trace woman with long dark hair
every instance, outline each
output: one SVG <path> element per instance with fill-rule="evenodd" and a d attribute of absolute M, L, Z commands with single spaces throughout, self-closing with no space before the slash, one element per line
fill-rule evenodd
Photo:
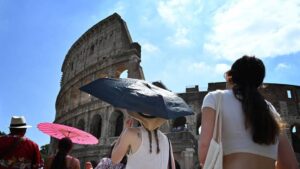
<path fill-rule="evenodd" d="M 80 169 L 80 163 L 78 159 L 73 157 L 69 155 L 68 154 L 72 148 L 73 144 L 70 138 L 66 137 L 61 139 L 60 139 L 58 143 L 58 151 L 55 156 L 50 156 L 47 160 L 45 164 L 45 169 Z"/>
<path fill-rule="evenodd" d="M 281 121 L 280 116 L 270 102 L 266 101 L 257 89 L 262 85 L 265 74 L 265 67 L 262 61 L 256 57 L 244 56 L 234 62 L 230 70 L 225 75 L 227 83 L 229 89 L 221 91 L 216 91 L 210 92 L 204 97 L 202 108 L 202 129 L 199 140 L 199 148 L 198 152 L 200 165 L 204 165 L 209 145 L 213 134 L 216 109 L 217 94 L 221 92 L 222 98 L 220 111 L 222 115 L 222 129 L 223 157 L 223 167 L 226 169 L 270 169 L 279 168 L 292 169 L 297 168 L 297 162 L 287 138 Z"/>

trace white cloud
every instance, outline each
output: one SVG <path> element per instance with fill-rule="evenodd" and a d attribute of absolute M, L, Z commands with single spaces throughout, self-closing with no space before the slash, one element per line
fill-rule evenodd
<path fill-rule="evenodd" d="M 115 12 L 116 12 L 122 16 L 125 16 L 126 11 L 126 7 L 127 7 L 125 3 L 121 1 L 118 1 L 114 6 L 110 12 L 109 10 L 109 15 L 110 15 Z"/>
<path fill-rule="evenodd" d="M 189 38 L 190 29 L 188 28 L 192 27 L 198 23 L 199 23 L 198 16 L 203 7 L 201 0 L 170 0 L 168 1 L 164 0 L 160 0 L 158 3 L 157 10 L 159 15 L 166 24 L 173 30 L 174 34 L 168 37 L 167 38 L 168 41 L 176 45 L 185 47 L 191 44 L 191 40 Z"/>
<path fill-rule="evenodd" d="M 187 68 L 188 72 L 203 72 L 208 70 L 209 68 L 206 64 L 205 62 L 199 62 L 197 63 L 190 63 L 190 65 L 187 64 Z"/>
<path fill-rule="evenodd" d="M 144 51 L 148 53 L 154 53 L 160 51 L 158 47 L 150 43 L 143 43 L 142 46 L 142 53 Z"/>
<path fill-rule="evenodd" d="M 173 43 L 179 46 L 187 46 L 191 44 L 191 39 L 190 41 L 187 37 L 187 35 L 189 31 L 188 29 L 183 27 L 184 28 L 179 28 L 177 29 L 175 34 L 174 35 L 167 38 L 169 42 Z"/>
<path fill-rule="evenodd" d="M 191 63 L 186 63 L 188 72 L 198 74 L 200 74 L 212 76 L 217 76 L 222 75 L 227 71 L 230 69 L 230 65 L 228 65 L 223 63 L 219 63 L 211 65 L 204 62 L 189 62 Z"/>
<path fill-rule="evenodd" d="M 275 68 L 275 70 L 280 71 L 280 70 L 289 69 L 291 66 L 285 63 L 279 63 Z"/>
<path fill-rule="evenodd" d="M 291 0 L 287 1 L 277 0 L 263 0 L 265 1 L 257 0 L 237 0 L 218 9 L 213 19 L 213 25 L 212 34 L 208 37 L 207 41 L 204 45 L 204 49 L 211 53 L 214 56 L 220 58 L 224 58 L 228 60 L 233 60 L 245 54 L 254 55 L 261 57 L 274 57 L 294 53 L 300 51 L 300 9 L 299 0 Z"/>
<path fill-rule="evenodd" d="M 222 64 L 216 64 L 215 69 L 215 71 L 214 72 L 219 75 L 223 75 L 224 73 L 230 69 L 230 65 L 225 64 L 221 63 Z"/>

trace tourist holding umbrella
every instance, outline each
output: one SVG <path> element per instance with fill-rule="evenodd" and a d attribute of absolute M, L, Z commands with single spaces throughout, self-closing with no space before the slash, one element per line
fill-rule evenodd
<path fill-rule="evenodd" d="M 60 124 L 52 123 L 39 123 L 37 127 L 41 131 L 46 134 L 51 136 L 52 137 L 59 139 L 58 146 L 58 151 L 55 155 L 51 156 L 46 160 L 45 165 L 45 169 L 80 169 L 80 163 L 78 159 L 69 155 L 69 153 L 73 147 L 73 143 L 82 144 L 97 144 L 99 140 L 89 133 L 86 132 L 73 127 L 68 126 Z"/>
<path fill-rule="evenodd" d="M 127 160 L 126 169 L 135 169 L 139 168 L 148 169 L 158 169 L 175 168 L 173 153 L 171 145 L 166 135 L 161 132 L 158 128 L 168 119 L 193 114 L 191 108 L 179 97 L 175 94 L 165 89 L 164 85 L 160 82 L 156 82 L 152 84 L 142 80 L 132 79 L 119 79 L 103 78 L 90 83 L 80 89 L 111 104 L 116 107 L 125 108 L 131 116 L 140 122 L 141 127 L 125 129 L 120 136 L 113 150 L 111 159 L 113 163 L 119 163 L 123 157 L 127 155 Z"/>

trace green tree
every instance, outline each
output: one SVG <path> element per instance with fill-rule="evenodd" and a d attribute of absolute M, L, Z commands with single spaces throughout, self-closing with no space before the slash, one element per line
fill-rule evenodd
<path fill-rule="evenodd" d="M 5 135 L 6 135 L 6 133 L 1 131 L 0 132 L 0 136 Z"/>
<path fill-rule="evenodd" d="M 46 144 L 40 147 L 40 151 L 41 155 L 44 160 L 44 162 L 47 157 L 49 152 L 49 148 L 50 144 Z"/>

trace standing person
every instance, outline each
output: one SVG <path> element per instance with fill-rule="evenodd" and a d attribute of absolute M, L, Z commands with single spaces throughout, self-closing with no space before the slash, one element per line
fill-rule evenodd
<path fill-rule="evenodd" d="M 86 161 L 88 162 L 85 162 L 85 169 L 93 169 L 92 163 L 90 161 Z"/>
<path fill-rule="evenodd" d="M 114 148 L 115 143 L 115 141 L 112 145 L 110 150 L 107 156 L 107 157 L 102 158 L 98 164 L 95 168 L 96 169 L 125 169 L 127 161 L 127 157 L 125 155 L 123 158 L 119 163 L 115 164 L 112 163 L 111 157 L 113 148 Z"/>
<path fill-rule="evenodd" d="M 225 74 L 229 89 L 221 91 L 222 99 L 220 111 L 222 115 L 222 127 L 223 159 L 223 169 L 273 169 L 276 167 L 282 169 L 294 169 L 298 168 L 296 159 L 293 151 L 289 143 L 286 135 L 280 122 L 280 117 L 272 105 L 272 104 L 265 100 L 263 96 L 259 93 L 258 88 L 262 85 L 265 74 L 265 67 L 262 61 L 255 57 L 243 56 L 234 62 L 230 70 Z M 208 92 L 203 101 L 202 110 L 202 129 L 199 140 L 199 148 L 198 152 L 200 165 L 204 165 L 210 141 L 212 139 L 216 110 L 216 96 L 218 91 Z"/>
<path fill-rule="evenodd" d="M 166 135 L 161 132 L 158 128 L 166 121 L 163 119 L 142 113 L 130 112 L 128 113 L 141 123 L 141 127 L 133 128 L 128 128 L 123 131 L 116 144 L 113 150 L 112 155 L 112 161 L 114 164 L 119 163 L 127 154 L 127 160 L 126 169 L 162 169 L 166 169 L 169 167 L 174 169 L 175 165 L 173 156 L 173 152 L 170 144 Z M 164 87 L 163 83 L 158 82 L 152 83 L 160 88 Z M 154 141 L 157 147 L 152 146 Z"/>
<path fill-rule="evenodd" d="M 61 139 L 60 139 L 58 143 L 58 151 L 55 156 L 51 156 L 47 158 L 45 165 L 45 169 L 80 169 L 80 163 L 78 159 L 69 155 L 68 154 L 72 148 L 73 144 L 70 138 L 66 137 Z"/>
<path fill-rule="evenodd" d="M 25 116 L 12 116 L 10 126 L 10 135 L 5 135 L 0 137 L 0 168 L 3 169 L 37 169 L 42 167 L 42 161 L 38 146 L 37 144 L 25 136 L 26 131 L 30 126 L 26 124 Z"/>

